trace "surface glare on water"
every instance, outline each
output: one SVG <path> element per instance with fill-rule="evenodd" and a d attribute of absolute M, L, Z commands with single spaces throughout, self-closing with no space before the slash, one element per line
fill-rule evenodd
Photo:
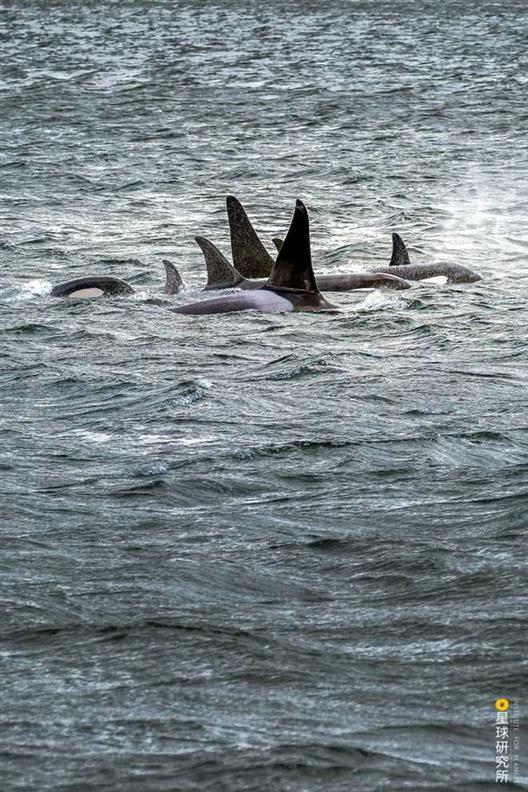
<path fill-rule="evenodd" d="M 528 283 L 526 63 L 527 8 L 523 2 L 203 2 L 162 2 L 3 4 L 1 17 L 0 276 L 0 410 L 2 641 L 2 790 L 291 790 L 485 790 L 495 784 L 494 699 L 504 695 L 524 701 L 528 448 L 526 340 Z M 383 291 L 329 295 L 344 310 L 328 314 L 175 316 L 167 308 L 199 298 L 206 277 L 194 235 L 205 235 L 229 253 L 224 195 L 240 197 L 271 253 L 273 236 L 284 237 L 296 197 L 309 207 L 316 272 L 361 271 L 389 261 L 391 231 L 402 234 L 414 263 L 453 262 L 481 272 L 484 280 L 470 285 L 420 283 L 404 293 Z M 124 278 L 137 295 L 103 300 L 58 300 L 49 296 L 53 284 L 95 273 Z M 164 298 L 162 258 L 174 260 L 187 285 L 186 293 Z M 527 788 L 528 772 L 522 766 L 518 788 Z"/>

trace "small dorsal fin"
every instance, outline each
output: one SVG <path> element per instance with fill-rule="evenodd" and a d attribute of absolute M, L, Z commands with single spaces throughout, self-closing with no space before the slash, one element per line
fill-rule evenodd
<path fill-rule="evenodd" d="M 283 240 L 281 238 L 275 237 L 272 240 L 278 252 L 281 248 L 283 244 Z"/>
<path fill-rule="evenodd" d="M 315 294 L 319 293 L 314 275 L 311 258 L 308 211 L 302 201 L 297 200 L 293 217 L 288 232 L 279 252 L 268 281 L 265 287 L 277 290 L 300 290 Z"/>
<path fill-rule="evenodd" d="M 207 282 L 206 289 L 213 289 L 235 287 L 241 284 L 244 279 L 240 273 L 235 269 L 217 247 L 204 237 L 195 237 L 195 240 L 201 249 L 204 256 L 207 270 Z"/>
<path fill-rule="evenodd" d="M 227 196 L 226 201 L 231 238 L 231 244 L 233 264 L 243 277 L 250 278 L 268 277 L 274 265 L 273 259 L 264 247 L 250 221 L 241 203 L 233 196 Z"/>
<path fill-rule="evenodd" d="M 168 260 L 163 260 L 163 264 L 166 272 L 166 282 L 164 292 L 167 294 L 175 294 L 185 287 L 184 286 L 182 279 L 176 267 Z"/>
<path fill-rule="evenodd" d="M 401 237 L 396 233 L 392 233 L 392 256 L 390 262 L 390 266 L 398 266 L 409 265 L 411 264 L 407 249 Z"/>

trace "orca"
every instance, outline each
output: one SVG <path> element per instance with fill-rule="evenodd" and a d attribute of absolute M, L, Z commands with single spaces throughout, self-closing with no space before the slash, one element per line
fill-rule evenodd
<path fill-rule="evenodd" d="M 125 281 L 111 276 L 100 276 L 96 275 L 77 278 L 55 285 L 51 291 L 51 296 L 75 299 L 90 299 L 105 296 L 131 295 L 135 293 L 134 288 Z M 174 294 L 179 292 L 184 286 L 180 275 L 174 264 L 167 260 L 163 261 L 166 274 L 166 281 L 164 290 L 166 294 Z"/>
<path fill-rule="evenodd" d="M 266 282 L 257 288 L 185 305 L 172 309 L 174 313 L 200 315 L 232 312 L 252 309 L 263 312 L 317 311 L 333 308 L 319 291 L 313 271 L 311 256 L 308 213 L 302 201 L 297 200 L 295 210 L 287 236 Z"/>
<path fill-rule="evenodd" d="M 441 276 L 446 277 L 448 283 L 471 283 L 482 279 L 481 275 L 462 265 L 454 264 L 412 264 L 406 247 L 401 237 L 396 233 L 392 233 L 392 256 L 388 267 L 376 267 L 376 272 L 379 272 L 396 275 L 407 280 L 416 281 Z"/>

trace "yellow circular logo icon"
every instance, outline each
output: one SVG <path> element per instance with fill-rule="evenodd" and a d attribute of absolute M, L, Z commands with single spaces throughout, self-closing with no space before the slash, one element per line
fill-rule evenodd
<path fill-rule="evenodd" d="M 503 712 L 508 710 L 510 705 L 510 703 L 508 699 L 504 698 L 498 698 L 495 702 L 495 707 L 497 711 Z"/>

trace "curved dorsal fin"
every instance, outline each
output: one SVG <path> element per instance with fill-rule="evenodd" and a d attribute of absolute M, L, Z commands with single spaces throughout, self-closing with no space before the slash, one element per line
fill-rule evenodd
<path fill-rule="evenodd" d="M 195 240 L 201 249 L 204 256 L 207 270 L 207 282 L 206 289 L 213 289 L 235 287 L 242 283 L 244 279 L 240 273 L 235 269 L 216 246 L 204 237 L 195 237 Z"/>
<path fill-rule="evenodd" d="M 166 282 L 164 292 L 167 294 L 177 294 L 184 286 L 182 279 L 176 267 L 168 260 L 163 260 L 163 264 L 166 272 Z"/>
<path fill-rule="evenodd" d="M 409 265 L 411 264 L 407 249 L 401 237 L 396 233 L 392 233 L 392 256 L 390 262 L 390 266 L 396 266 Z"/>
<path fill-rule="evenodd" d="M 265 287 L 277 290 L 300 290 L 315 294 L 319 293 L 314 275 L 311 258 L 308 211 L 302 201 L 297 200 L 293 217 L 288 232 L 279 252 L 268 281 Z"/>
<path fill-rule="evenodd" d="M 230 228 L 233 265 L 243 277 L 251 278 L 268 277 L 273 267 L 273 259 L 264 247 L 250 221 L 241 203 L 233 196 L 227 196 L 226 200 L 228 219 Z"/>
<path fill-rule="evenodd" d="M 272 240 L 278 252 L 281 248 L 283 244 L 283 240 L 281 238 L 275 237 Z"/>

